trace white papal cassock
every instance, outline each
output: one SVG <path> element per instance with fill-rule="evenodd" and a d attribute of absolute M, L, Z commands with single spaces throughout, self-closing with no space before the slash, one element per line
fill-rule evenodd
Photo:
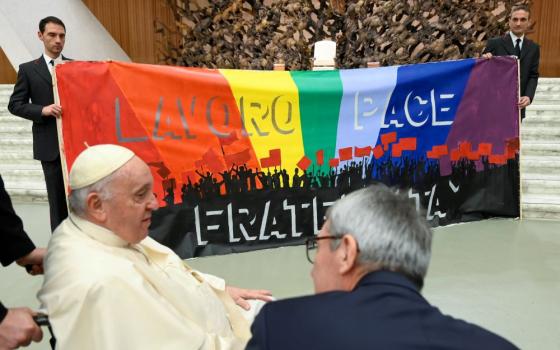
<path fill-rule="evenodd" d="M 72 214 L 56 230 L 49 244 L 45 265 L 44 283 L 38 295 L 42 305 L 47 311 L 57 339 L 57 350 L 86 350 L 90 349 L 107 350 L 242 349 L 250 336 L 249 323 L 243 317 L 240 309 L 225 291 L 225 280 L 192 270 L 172 251 L 148 237 L 138 244 L 129 244 L 108 230 Z"/>

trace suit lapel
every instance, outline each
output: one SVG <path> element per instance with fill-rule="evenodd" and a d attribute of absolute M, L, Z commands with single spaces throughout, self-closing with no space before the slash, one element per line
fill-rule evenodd
<path fill-rule="evenodd" d="M 43 57 L 41 55 L 41 57 L 34 61 L 34 68 L 37 74 L 43 78 L 49 85 L 50 86 L 52 86 L 52 77 L 50 73 L 46 63 Z"/>
<path fill-rule="evenodd" d="M 530 49 L 531 49 L 532 43 L 529 39 L 525 38 L 522 46 L 520 60 L 523 60 L 524 58 L 527 54 Z"/>
<path fill-rule="evenodd" d="M 508 34 L 505 35 L 507 36 L 502 37 L 502 44 L 509 55 L 515 55 L 515 51 L 511 37 L 508 32 Z"/>

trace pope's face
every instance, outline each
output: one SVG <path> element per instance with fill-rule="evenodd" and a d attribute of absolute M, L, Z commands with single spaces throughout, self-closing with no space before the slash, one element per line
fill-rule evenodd
<path fill-rule="evenodd" d="M 509 21 L 509 25 L 510 31 L 514 34 L 519 37 L 523 36 L 527 31 L 529 27 L 529 13 L 524 10 L 518 10 L 512 13 Z"/>
<path fill-rule="evenodd" d="M 147 165 L 139 158 L 135 156 L 121 168 L 121 172 L 114 180 L 109 183 L 110 189 L 112 196 L 103 202 L 107 215 L 105 226 L 116 234 L 121 238 L 129 243 L 137 243 L 144 239 L 148 234 L 148 228 L 151 222 L 151 218 L 152 212 L 158 208 L 158 204 L 153 192 L 153 178 Z"/>

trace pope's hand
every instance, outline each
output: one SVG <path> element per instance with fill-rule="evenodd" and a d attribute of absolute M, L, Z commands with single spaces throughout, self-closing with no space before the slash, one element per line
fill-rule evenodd
<path fill-rule="evenodd" d="M 250 305 L 246 300 L 261 300 L 267 302 L 273 300 L 272 293 L 267 290 L 253 290 L 227 286 L 226 291 L 232 298 L 235 301 L 237 305 L 246 310 L 250 310 Z"/>

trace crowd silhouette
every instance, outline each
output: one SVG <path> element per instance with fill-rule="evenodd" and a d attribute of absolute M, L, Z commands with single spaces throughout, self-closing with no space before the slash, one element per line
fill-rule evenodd
<path fill-rule="evenodd" d="M 262 170 L 249 168 L 246 164 L 233 166 L 221 172 L 213 173 L 209 171 L 196 171 L 199 177 L 196 182 L 188 176 L 187 182 L 182 185 L 180 191 L 181 196 L 180 201 L 176 202 L 174 189 L 170 186 L 166 188 L 164 200 L 167 206 L 178 204 L 186 204 L 195 205 L 201 202 L 221 197 L 233 197 L 257 191 L 310 191 L 335 190 L 341 195 L 366 186 L 375 182 L 382 182 L 392 187 L 409 188 L 425 188 L 438 181 L 440 177 L 439 161 L 423 157 L 413 158 L 408 157 L 377 159 L 365 157 L 358 161 L 349 161 L 336 167 L 327 168 L 321 167 L 317 169 L 313 166 L 305 170 L 295 168 L 291 177 L 287 170 L 279 167 L 271 169 Z M 455 183 L 459 184 L 467 182 L 475 176 L 477 169 L 475 161 L 462 158 L 458 161 L 452 163 L 451 176 Z M 489 163 L 487 157 L 482 157 L 480 161 L 483 167 L 479 171 L 485 172 L 500 166 Z M 518 163 L 518 157 L 508 160 L 508 168 L 517 169 Z"/>

